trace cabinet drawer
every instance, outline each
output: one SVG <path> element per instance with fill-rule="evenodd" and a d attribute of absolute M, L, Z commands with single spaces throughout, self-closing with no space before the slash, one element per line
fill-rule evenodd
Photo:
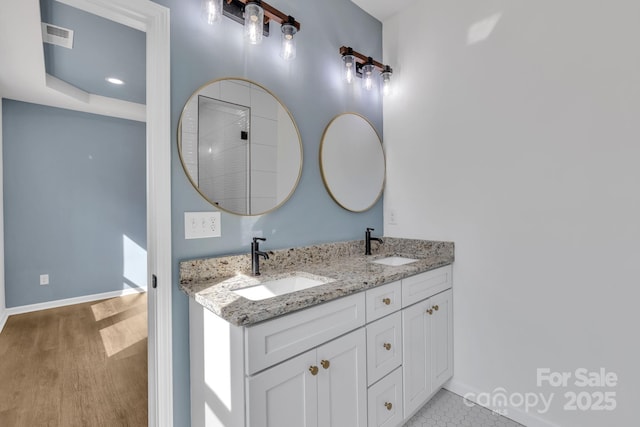
<path fill-rule="evenodd" d="M 402 335 L 401 328 L 402 320 L 400 311 L 367 325 L 367 363 L 368 385 L 371 385 L 399 366 L 402 361 Z"/>
<path fill-rule="evenodd" d="M 366 291 L 366 316 L 367 322 L 371 322 L 394 312 L 401 308 L 401 281 L 397 281 Z"/>
<path fill-rule="evenodd" d="M 402 394 L 402 378 L 401 367 L 397 369 L 374 385 L 368 389 L 368 427 L 397 427 L 403 421 Z"/>
<path fill-rule="evenodd" d="M 452 284 L 452 266 L 450 265 L 410 277 L 402 280 L 402 307 L 405 307 L 430 297 L 438 293 L 451 288 Z"/>
<path fill-rule="evenodd" d="M 266 368 L 319 345 L 365 324 L 365 298 L 364 293 L 359 293 L 290 314 L 245 328 L 247 374 L 251 375 Z"/>

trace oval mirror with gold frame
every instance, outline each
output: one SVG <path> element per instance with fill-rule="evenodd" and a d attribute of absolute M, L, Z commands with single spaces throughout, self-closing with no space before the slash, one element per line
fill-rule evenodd
<path fill-rule="evenodd" d="M 327 126 L 323 135 L 320 150 L 320 165 L 323 181 L 331 197 L 343 208 L 353 212 L 363 212 L 373 207 L 382 194 L 385 180 L 385 160 L 381 140 L 373 125 L 364 117 L 356 113 L 345 113 L 335 117 Z"/>
<path fill-rule="evenodd" d="M 290 198 L 298 184 L 302 172 L 303 154 L 300 133 L 290 112 L 274 94 L 256 82 L 240 78 L 224 78 L 208 82 L 193 93 L 185 105 L 178 126 L 178 149 L 182 165 L 192 185 L 203 197 L 217 208 L 238 215 L 261 215 L 277 209 Z"/>

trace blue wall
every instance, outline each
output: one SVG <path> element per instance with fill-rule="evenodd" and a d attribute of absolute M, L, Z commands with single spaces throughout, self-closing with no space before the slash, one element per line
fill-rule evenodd
<path fill-rule="evenodd" d="M 146 215 L 145 124 L 3 99 L 3 143 L 5 266 L 6 305 L 12 307 L 119 290 L 140 285 L 140 268 L 146 269 L 145 261 L 141 264 L 130 256 L 146 249 Z M 39 274 L 50 274 L 50 286 L 39 286 Z M 131 262 L 135 262 L 139 273 L 131 274 Z"/>
<path fill-rule="evenodd" d="M 266 249 L 272 249 L 362 238 L 367 225 L 382 231 L 382 203 L 362 214 L 350 213 L 334 203 L 324 188 L 319 169 L 319 146 L 324 128 L 335 115 L 349 111 L 357 112 L 369 118 L 382 135 L 382 102 L 377 93 L 365 93 L 358 84 L 348 88 L 341 79 L 341 58 L 338 51 L 340 46 L 346 45 L 380 60 L 382 56 L 382 25 L 348 0 L 274 0 L 269 3 L 294 17 L 303 25 L 298 37 L 298 56 L 292 63 L 285 63 L 279 56 L 279 25 L 271 23 L 272 35 L 259 46 L 246 46 L 242 39 L 242 26 L 226 18 L 216 27 L 209 27 L 200 18 L 200 0 L 155 0 L 171 9 L 172 127 L 173 132 L 172 197 L 174 279 L 173 316 L 175 426 L 189 426 L 189 397 L 188 312 L 187 298 L 178 288 L 178 262 L 185 259 L 248 252 L 251 236 L 261 234 L 268 239 L 262 246 Z M 300 183 L 292 198 L 276 212 L 256 217 L 243 217 L 222 213 L 222 238 L 184 240 L 184 211 L 209 211 L 215 209 L 202 199 L 187 180 L 178 157 L 176 136 L 178 122 L 183 106 L 192 93 L 207 81 L 222 77 L 243 77 L 256 81 L 274 92 L 291 111 L 300 129 L 304 148 L 304 166 Z"/>

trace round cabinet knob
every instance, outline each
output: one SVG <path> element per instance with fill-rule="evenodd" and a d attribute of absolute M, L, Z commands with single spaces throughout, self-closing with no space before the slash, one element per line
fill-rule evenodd
<path fill-rule="evenodd" d="M 316 366 L 310 366 L 309 369 L 310 373 L 314 376 L 318 374 L 318 367 Z"/>
<path fill-rule="evenodd" d="M 385 298 L 381 301 L 386 305 L 390 305 L 391 303 L 391 302 L 390 298 Z"/>
<path fill-rule="evenodd" d="M 324 369 L 328 369 L 330 366 L 330 362 L 327 360 L 321 360 L 321 365 Z"/>
<path fill-rule="evenodd" d="M 383 346 L 388 352 L 391 348 L 391 344 L 389 343 L 384 343 Z"/>
<path fill-rule="evenodd" d="M 433 309 L 436 311 L 440 310 L 439 309 L 439 307 L 440 306 L 437 305 L 433 306 Z"/>
<path fill-rule="evenodd" d="M 433 309 L 427 309 L 426 312 L 430 315 L 434 314 L 433 313 Z"/>
<path fill-rule="evenodd" d="M 385 402 L 384 406 L 385 406 L 387 410 L 391 411 L 393 406 L 392 403 L 388 402 Z"/>

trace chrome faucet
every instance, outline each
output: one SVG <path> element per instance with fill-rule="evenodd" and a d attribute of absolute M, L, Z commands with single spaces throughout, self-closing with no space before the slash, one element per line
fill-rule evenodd
<path fill-rule="evenodd" d="M 266 241 L 266 238 L 254 237 L 251 246 L 252 268 L 252 275 L 256 276 L 260 275 L 259 261 L 259 257 L 263 257 L 265 259 L 269 259 L 268 253 L 263 251 L 259 251 L 259 241 Z"/>
<path fill-rule="evenodd" d="M 373 240 L 378 241 L 381 245 L 383 242 L 383 240 L 379 238 L 373 237 L 371 237 L 371 231 L 372 231 L 376 230 L 372 228 L 367 228 L 365 234 L 365 255 L 371 255 L 371 241 Z"/>

